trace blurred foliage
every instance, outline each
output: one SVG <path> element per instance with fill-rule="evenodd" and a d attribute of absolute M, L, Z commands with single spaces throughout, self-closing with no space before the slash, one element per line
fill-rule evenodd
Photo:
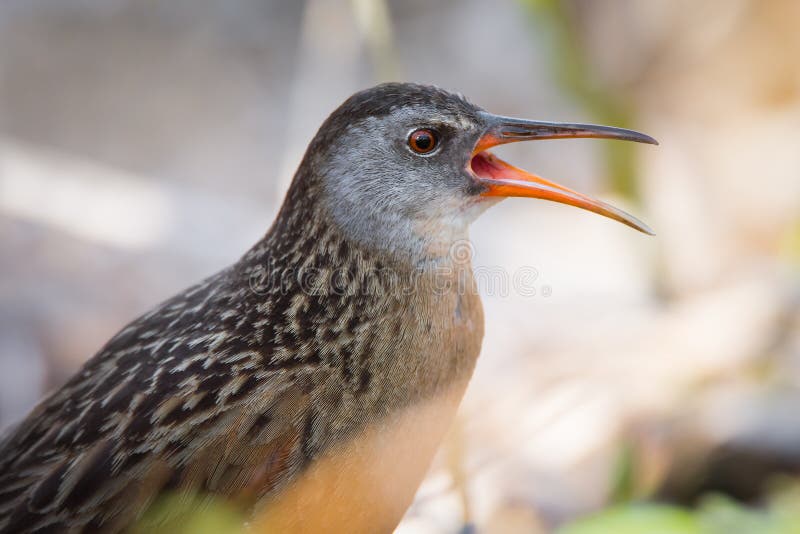
<path fill-rule="evenodd" d="M 635 469 L 635 456 L 634 445 L 627 443 L 623 443 L 615 461 L 614 474 L 612 482 L 611 501 L 615 503 L 631 501 L 637 494 L 636 490 Z"/>
<path fill-rule="evenodd" d="M 619 506 L 608 509 L 594 516 L 573 523 L 559 530 L 558 534 L 639 534 L 643 533 L 654 534 L 681 534 L 702 533 L 698 519 L 689 511 L 677 507 L 651 504 L 633 504 L 635 505 Z"/>
<path fill-rule="evenodd" d="M 245 530 L 245 519 L 241 511 L 231 504 L 224 500 L 176 493 L 172 493 L 159 498 L 148 510 L 132 531 L 135 534 L 244 534 Z"/>
<path fill-rule="evenodd" d="M 560 86 L 590 114 L 593 121 L 614 126 L 631 128 L 634 122 L 633 108 L 625 103 L 624 95 L 618 95 L 618 88 L 605 87 L 597 83 L 582 43 L 568 0 L 519 0 L 531 16 L 532 24 L 536 25 L 537 31 L 544 32 L 551 42 L 550 61 L 554 76 Z M 632 200 L 638 200 L 638 190 L 636 178 L 635 146 L 631 143 L 604 142 L 604 153 L 608 178 L 614 190 Z"/>
<path fill-rule="evenodd" d="M 626 534 L 631 533 L 674 534 L 800 534 L 800 482 L 796 480 L 781 480 L 774 485 L 774 489 L 767 497 L 764 506 L 758 508 L 746 506 L 722 495 L 714 494 L 703 497 L 695 509 L 652 503 L 631 503 L 614 506 L 595 515 L 575 522 L 559 529 L 558 534 Z"/>
<path fill-rule="evenodd" d="M 787 231 L 785 236 L 782 241 L 781 246 L 781 255 L 787 258 L 790 263 L 796 266 L 800 266 L 800 219 L 798 219 Z"/>
<path fill-rule="evenodd" d="M 402 70 L 394 50 L 392 22 L 389 9 L 385 0 L 351 0 L 351 5 L 359 31 L 364 39 L 366 47 L 369 52 L 375 82 L 382 82 L 403 79 Z"/>

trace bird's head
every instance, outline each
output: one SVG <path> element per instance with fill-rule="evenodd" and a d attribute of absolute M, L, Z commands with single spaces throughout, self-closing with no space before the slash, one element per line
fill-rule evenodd
<path fill-rule="evenodd" d="M 451 242 L 466 237 L 467 226 L 481 212 L 504 197 L 527 197 L 544 199 L 575 206 L 612 218 L 645 233 L 652 233 L 646 225 L 625 212 L 505 163 L 488 150 L 494 146 L 525 140 L 592 137 L 656 143 L 651 137 L 630 130 L 594 125 L 552 123 L 510 118 L 491 114 L 470 103 L 460 96 L 434 87 L 403 83 L 388 83 L 356 93 L 335 110 L 321 127 L 310 147 L 305 161 L 320 184 L 326 210 L 349 237 L 367 245 L 411 254 L 418 257 L 434 257 L 446 253 Z"/>

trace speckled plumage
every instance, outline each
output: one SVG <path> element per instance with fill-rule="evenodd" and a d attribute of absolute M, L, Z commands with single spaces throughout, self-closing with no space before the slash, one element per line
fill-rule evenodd
<path fill-rule="evenodd" d="M 189 496 L 224 498 L 251 514 L 253 528 L 267 532 L 389 532 L 396 526 L 419 484 L 470 379 L 483 337 L 483 316 L 465 244 L 469 223 L 504 196 L 541 198 L 588 209 L 650 234 L 649 227 L 622 211 L 511 166 L 485 150 L 499 144 L 535 139 L 596 137 L 656 143 L 645 134 L 606 126 L 550 123 L 491 115 L 456 95 L 431 87 L 392 83 L 355 93 L 324 122 L 308 149 L 272 228 L 239 262 L 160 305 L 116 334 L 66 385 L 49 396 L 0 441 L 0 532 L 119 532 L 134 526 L 153 500 L 167 491 Z M 425 148 L 413 145 L 418 133 L 428 140 Z"/>
<path fill-rule="evenodd" d="M 430 265 L 360 243 L 345 233 L 326 210 L 318 165 L 346 124 L 361 117 L 374 117 L 404 105 L 430 104 L 432 99 L 459 112 L 477 109 L 459 98 L 435 89 L 393 83 L 344 104 L 321 129 L 304 160 L 272 229 L 239 262 L 172 298 L 122 329 L 65 385 L 46 399 L 0 442 L 0 532 L 120 531 L 132 525 L 157 495 L 171 490 L 229 497 L 249 511 L 268 501 L 332 446 L 344 442 L 369 424 L 431 395 L 455 380 L 468 381 L 479 351 L 483 320 L 468 261 L 434 256 L 435 272 Z"/>

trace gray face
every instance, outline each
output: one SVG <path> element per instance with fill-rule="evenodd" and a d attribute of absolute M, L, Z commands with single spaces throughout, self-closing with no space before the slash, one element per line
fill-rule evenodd
<path fill-rule="evenodd" d="M 385 115 L 366 117 L 343 126 L 329 145 L 319 164 L 326 196 L 325 203 L 335 220 L 351 238 L 372 246 L 402 251 L 417 256 L 435 257 L 443 254 L 454 240 L 465 238 L 468 224 L 489 204 L 478 195 L 477 185 L 468 166 L 473 148 L 484 126 L 477 112 L 466 113 L 462 110 L 444 110 L 431 105 L 417 104 L 398 108 Z M 419 130 L 426 131 L 416 148 L 424 148 L 423 153 L 415 151 L 408 139 Z M 428 144 L 427 132 L 433 133 L 435 144 L 431 150 Z"/>

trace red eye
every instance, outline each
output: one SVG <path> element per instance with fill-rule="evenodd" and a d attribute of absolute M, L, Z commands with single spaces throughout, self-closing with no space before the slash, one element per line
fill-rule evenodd
<path fill-rule="evenodd" d="M 437 146 L 438 140 L 437 136 L 434 131 L 427 129 L 418 129 L 411 133 L 408 140 L 408 144 L 413 151 L 420 154 L 430 153 Z"/>

